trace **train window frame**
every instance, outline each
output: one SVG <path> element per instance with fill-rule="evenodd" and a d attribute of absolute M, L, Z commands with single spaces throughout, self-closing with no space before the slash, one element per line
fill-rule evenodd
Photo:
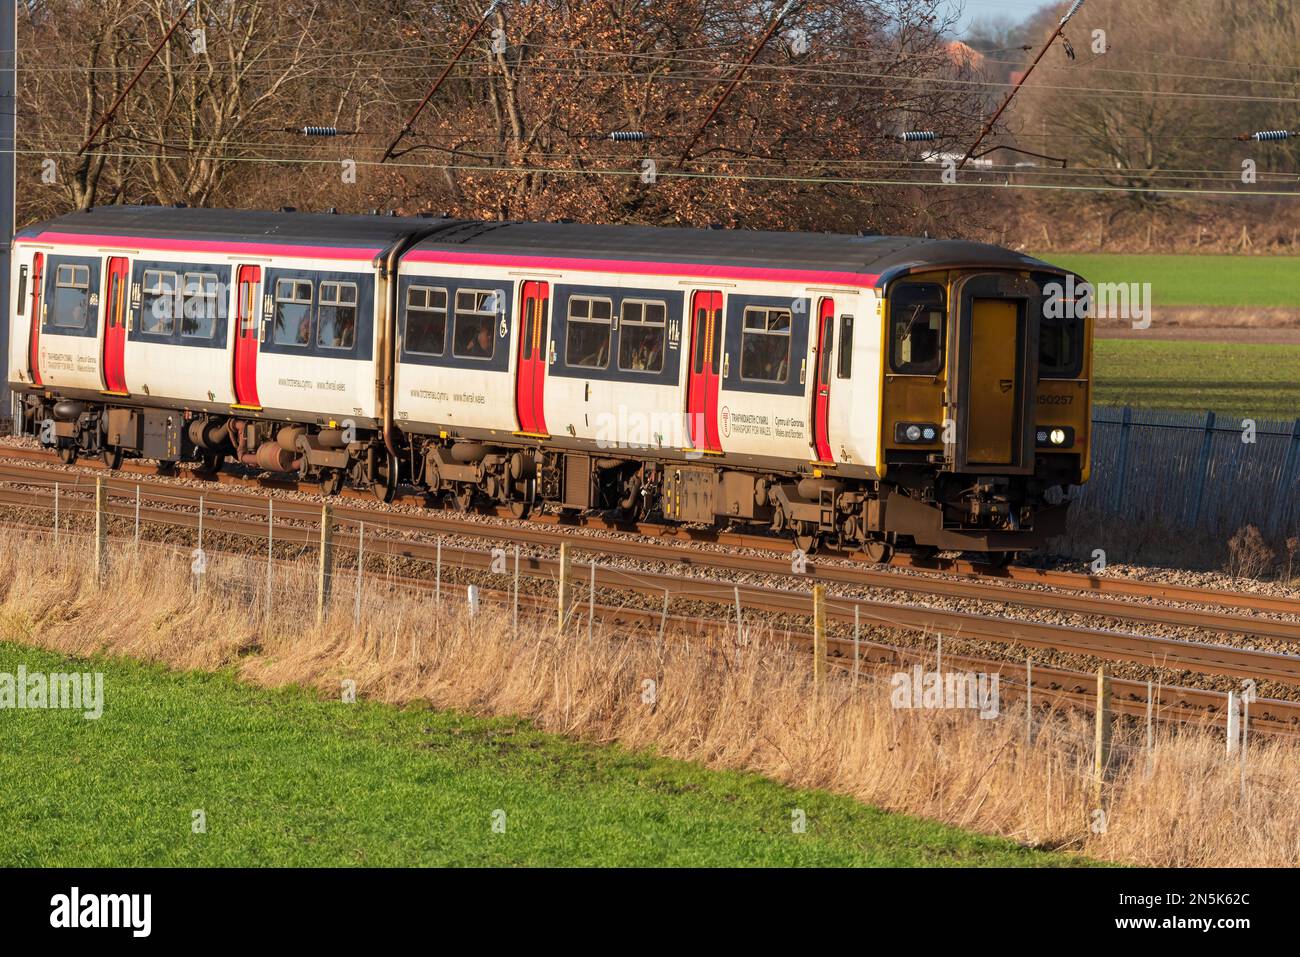
<path fill-rule="evenodd" d="M 494 357 L 497 337 L 495 328 L 499 311 L 500 292 L 495 289 L 471 288 L 458 288 L 455 295 L 452 322 L 452 355 L 456 358 L 485 362 L 491 361 Z M 491 346 L 486 356 L 473 354 L 462 350 L 458 343 L 465 341 L 461 335 L 461 326 L 462 318 L 475 320 L 480 323 L 485 319 L 489 320 L 487 327 L 490 333 L 489 339 Z M 462 299 L 466 296 L 474 296 L 469 306 L 462 307 Z M 481 324 L 472 334 L 476 339 L 479 331 L 483 328 Z"/>
<path fill-rule="evenodd" d="M 889 367 L 892 374 L 932 377 L 939 375 L 944 368 L 949 304 L 947 290 L 944 284 L 937 282 L 910 282 L 898 286 L 890 292 L 888 315 Z M 939 318 L 938 329 L 932 329 L 935 338 L 934 355 L 925 361 L 901 358 L 900 351 L 903 340 L 897 334 L 897 327 L 903 317 L 907 315 L 903 310 L 927 304 L 923 301 L 900 301 L 900 292 L 936 289 L 939 294 L 938 306 Z M 906 318 L 909 323 L 920 317 L 919 309 L 913 317 Z"/>
<path fill-rule="evenodd" d="M 583 296 L 569 296 L 567 311 L 565 337 L 565 367 L 587 369 L 608 370 L 612 351 L 612 336 L 614 311 L 613 300 L 607 297 Z M 583 356 L 581 361 L 575 360 L 573 353 L 575 329 L 582 331 L 588 327 L 604 326 L 604 342 L 591 357 Z M 594 316 L 596 305 L 603 305 L 607 316 L 601 318 Z M 575 314 L 575 304 L 586 304 L 585 315 Z M 589 358 L 597 361 L 584 361 Z"/>
<path fill-rule="evenodd" d="M 1040 316 L 1039 337 L 1038 374 L 1040 379 L 1075 379 L 1081 375 L 1085 348 L 1083 318 L 1078 316 L 1050 318 L 1044 314 Z M 1071 362 L 1063 365 L 1045 365 L 1043 359 L 1043 351 L 1046 341 L 1045 334 L 1049 327 L 1062 328 L 1068 325 L 1070 330 L 1070 347 L 1072 351 Z"/>
<path fill-rule="evenodd" d="M 667 334 L 667 320 L 668 310 L 666 301 L 634 298 L 628 298 L 620 302 L 619 319 L 618 370 L 644 375 L 657 375 L 662 373 Z M 624 338 L 630 325 L 635 330 L 659 329 L 657 359 L 657 365 L 638 368 L 630 364 L 624 365 Z M 653 307 L 659 310 L 661 317 L 657 320 L 646 319 L 647 307 Z M 631 318 L 628 314 L 628 306 L 640 308 L 640 318 Z"/>
<path fill-rule="evenodd" d="M 853 314 L 842 314 L 839 318 L 839 343 L 840 349 L 837 359 L 837 366 L 836 377 L 840 379 L 852 379 L 852 363 L 854 318 Z"/>
<path fill-rule="evenodd" d="M 182 338 L 205 340 L 211 340 L 215 337 L 218 321 L 221 317 L 220 278 L 217 273 L 205 271 L 184 272 L 181 287 L 182 304 L 180 333 Z M 209 321 L 206 333 L 187 329 L 187 323 L 196 322 L 201 318 Z M 203 304 L 194 309 L 191 304 L 195 302 Z M 196 287 L 191 287 L 191 280 L 197 280 Z"/>
<path fill-rule="evenodd" d="M 791 367 L 793 312 L 791 308 L 766 305 L 746 305 L 742 314 L 740 345 L 740 381 L 771 384 L 785 384 L 790 381 Z M 777 377 L 762 376 L 748 374 L 747 370 L 750 356 L 749 341 L 754 335 L 764 339 L 783 338 L 785 343 L 784 374 L 778 373 Z M 785 316 L 785 329 L 774 329 L 770 326 L 774 317 Z M 762 315 L 762 328 L 751 326 L 751 316 Z"/>
<path fill-rule="evenodd" d="M 55 274 L 55 295 L 50 306 L 50 327 L 68 330 L 86 330 L 89 321 L 90 271 L 88 265 L 75 263 L 61 263 L 56 265 Z M 80 292 L 82 296 L 81 308 L 83 313 L 79 322 L 66 322 L 60 321 L 61 314 L 59 289 L 72 289 Z M 64 270 L 69 270 L 70 279 L 64 279 Z M 85 276 L 84 280 L 78 280 L 79 272 Z"/>
<path fill-rule="evenodd" d="M 447 350 L 449 291 L 447 287 L 412 284 L 408 286 L 405 307 L 405 322 L 403 332 L 403 348 L 405 352 L 418 356 L 443 357 Z M 412 347 L 410 328 L 411 315 L 413 311 L 418 313 L 435 314 L 441 313 L 442 319 L 442 328 L 438 351 L 434 352 Z M 415 291 L 424 293 L 424 305 L 415 305 L 412 301 L 412 295 Z M 430 305 L 432 294 L 441 294 L 442 300 L 441 309 Z"/>
<path fill-rule="evenodd" d="M 309 349 L 312 341 L 312 309 L 315 291 L 315 284 L 312 280 L 293 277 L 282 277 L 277 279 L 274 297 L 274 310 L 272 320 L 272 338 L 275 345 L 291 348 Z M 306 320 L 306 336 L 303 340 L 281 338 L 281 306 L 285 305 L 306 306 L 305 310 L 298 322 L 299 329 L 302 330 L 302 321 Z M 292 286 L 291 296 L 283 296 L 282 289 L 287 283 Z M 301 298 L 303 286 L 307 289 L 306 298 Z"/>
<path fill-rule="evenodd" d="M 360 310 L 358 287 L 356 282 L 336 280 L 321 280 L 318 285 L 316 300 L 315 318 L 316 322 L 315 339 L 317 348 L 340 352 L 349 352 L 355 350 L 357 326 Z M 334 324 L 339 322 L 338 310 L 351 309 L 351 326 L 344 328 L 351 333 L 351 339 L 336 345 L 323 341 L 322 334 L 326 309 L 335 309 Z M 350 290 L 352 298 L 350 302 L 344 297 L 344 293 Z M 331 290 L 328 299 L 327 288 Z"/>
<path fill-rule="evenodd" d="M 175 305 L 180 287 L 181 277 L 177 271 L 162 269 L 145 269 L 142 274 L 141 281 L 140 331 L 142 335 L 154 336 L 164 338 L 172 336 L 176 330 Z M 154 314 L 154 303 L 165 300 L 170 305 L 163 325 L 163 318 Z M 161 277 L 170 277 L 172 284 L 170 290 L 161 284 Z M 159 321 L 158 325 L 151 327 L 146 322 L 151 318 Z M 153 286 L 150 281 L 151 276 L 155 277 Z"/>

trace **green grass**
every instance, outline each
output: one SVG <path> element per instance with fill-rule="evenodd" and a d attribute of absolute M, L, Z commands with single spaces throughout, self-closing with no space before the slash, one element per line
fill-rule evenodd
<path fill-rule="evenodd" d="M 0 671 L 104 671 L 104 714 L 96 721 L 71 711 L 0 709 L 0 866 L 241 865 L 959 865 L 1020 866 L 1082 863 L 1077 858 L 1032 851 L 1007 842 L 869 808 L 846 797 L 788 789 L 759 775 L 708 771 L 691 764 L 541 734 L 524 723 L 368 703 L 344 704 L 302 689 L 267 691 L 238 683 L 229 674 L 177 673 L 118 660 L 74 663 L 52 654 L 0 642 Z M 192 810 L 206 812 L 207 833 L 191 833 Z M 806 833 L 791 832 L 794 808 L 806 812 Z M 506 811 L 506 833 L 492 832 L 495 809 Z"/>
<path fill-rule="evenodd" d="M 1169 410 L 1211 411 L 1251 418 L 1292 418 L 1300 416 L 1300 346 L 1177 341 L 1097 339 L 1094 344 L 1094 402 L 1106 405 L 1121 405 Z"/>
<path fill-rule="evenodd" d="M 1046 253 L 1038 256 L 1046 261 L 1075 271 L 1091 282 L 1152 283 L 1152 304 L 1157 308 L 1175 306 L 1300 308 L 1300 257 L 1289 256 L 1171 255 L 1057 254 Z"/>

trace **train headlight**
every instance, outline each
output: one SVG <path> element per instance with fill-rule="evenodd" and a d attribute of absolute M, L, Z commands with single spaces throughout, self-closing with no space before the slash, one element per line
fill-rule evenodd
<path fill-rule="evenodd" d="M 1074 445 L 1074 429 L 1070 427 L 1056 426 L 1054 427 L 1039 427 L 1035 434 L 1035 444 L 1041 448 L 1055 448 L 1060 449 L 1069 448 Z"/>
<path fill-rule="evenodd" d="M 926 444 L 936 442 L 938 434 L 938 428 L 935 424 L 923 423 L 897 423 L 895 427 L 895 441 L 901 444 Z"/>

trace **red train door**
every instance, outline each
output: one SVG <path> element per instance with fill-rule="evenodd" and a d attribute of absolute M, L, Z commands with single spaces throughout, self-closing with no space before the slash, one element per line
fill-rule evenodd
<path fill-rule="evenodd" d="M 719 371 L 721 362 L 722 304 L 722 293 L 718 291 L 700 291 L 692 294 L 690 364 L 688 375 L 687 410 L 691 443 L 694 448 L 715 452 L 720 451 L 718 424 Z"/>
<path fill-rule="evenodd" d="M 123 257 L 111 257 L 109 261 L 105 286 L 104 306 L 103 359 L 103 378 L 105 390 L 111 393 L 127 394 L 124 365 L 124 353 L 128 307 L 129 268 L 127 259 Z"/>
<path fill-rule="evenodd" d="M 814 444 L 818 462 L 831 463 L 833 459 L 828 433 L 829 401 L 831 382 L 831 366 L 834 336 L 834 300 L 828 297 L 821 300 L 817 330 L 817 350 L 813 400 L 813 428 Z"/>
<path fill-rule="evenodd" d="M 255 265 L 244 265 L 239 268 L 237 296 L 237 318 L 234 354 L 234 378 L 236 402 L 240 406 L 261 407 L 257 391 L 257 376 L 256 367 L 259 328 L 258 287 L 260 280 L 260 267 Z"/>
<path fill-rule="evenodd" d="M 42 381 L 39 368 L 39 343 L 42 305 L 44 253 L 36 252 L 33 257 L 30 318 L 29 353 L 29 372 L 34 385 L 41 385 Z"/>
<path fill-rule="evenodd" d="M 521 432 L 538 435 L 548 435 L 544 417 L 544 387 L 548 353 L 547 320 L 549 300 L 547 282 L 528 281 L 523 286 L 516 391 L 517 416 Z"/>

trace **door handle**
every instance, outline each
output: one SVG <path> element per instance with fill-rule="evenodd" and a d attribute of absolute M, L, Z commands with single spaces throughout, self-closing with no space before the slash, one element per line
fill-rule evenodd
<path fill-rule="evenodd" d="M 590 397 L 590 384 L 589 382 L 585 384 L 584 401 L 589 401 Z"/>
<path fill-rule="evenodd" d="M 801 385 L 805 384 L 806 378 L 807 358 L 801 361 L 801 368 L 799 381 Z"/>
<path fill-rule="evenodd" d="M 724 354 L 722 366 L 722 378 L 726 379 L 729 374 L 729 354 Z"/>

